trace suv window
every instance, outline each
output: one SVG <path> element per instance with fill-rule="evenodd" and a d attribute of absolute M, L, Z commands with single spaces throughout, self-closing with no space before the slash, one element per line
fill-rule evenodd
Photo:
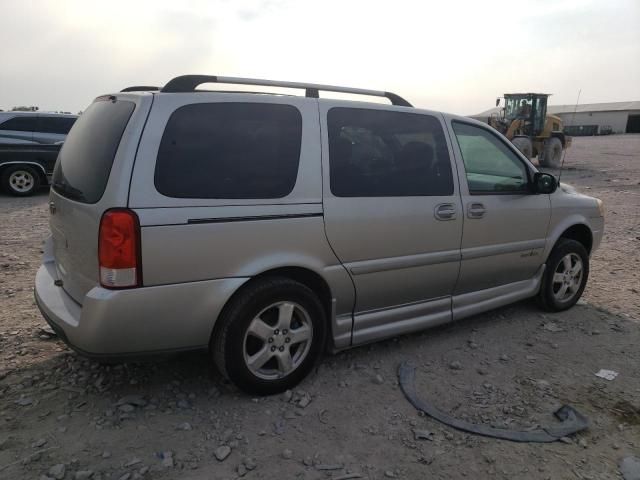
<path fill-rule="evenodd" d="M 476 194 L 526 192 L 528 188 L 528 171 L 522 160 L 500 139 L 496 135 L 484 128 L 460 122 L 453 122 L 453 127 L 462 155 L 465 167 L 467 181 L 470 193 Z"/>
<path fill-rule="evenodd" d="M 160 143 L 155 172 L 155 184 L 158 192 L 170 197 L 187 198 L 218 198 L 237 199 L 282 198 L 292 191 L 296 181 L 300 156 L 302 129 L 302 118 L 298 109 L 290 105 L 259 103 L 232 103 L 205 103 L 188 105 L 178 108 L 169 119 Z"/>
<path fill-rule="evenodd" d="M 104 193 L 117 149 L 126 126 L 135 108 L 135 103 L 129 101 L 115 100 L 111 97 L 99 97 L 78 119 L 72 132 L 68 135 L 58 156 L 51 184 L 57 193 L 77 201 L 88 203 L 96 203 Z"/>
<path fill-rule="evenodd" d="M 37 132 L 47 133 L 62 134 L 67 134 L 75 122 L 77 118 L 69 117 L 53 117 L 41 116 L 38 120 Z"/>
<path fill-rule="evenodd" d="M 429 115 L 378 110 L 339 107 L 331 109 L 328 113 L 330 184 L 332 193 L 339 197 L 433 196 L 453 195 L 453 181 L 449 154 L 442 127 L 437 118 Z"/>
<path fill-rule="evenodd" d="M 0 124 L 0 130 L 20 131 L 31 132 L 36 130 L 37 119 L 35 115 L 33 116 L 17 116 L 12 118 Z"/>

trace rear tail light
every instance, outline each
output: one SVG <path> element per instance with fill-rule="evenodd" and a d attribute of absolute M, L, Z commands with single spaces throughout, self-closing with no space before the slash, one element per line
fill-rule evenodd
<path fill-rule="evenodd" d="M 137 287 L 142 285 L 140 253 L 140 228 L 137 215 L 133 211 L 126 209 L 113 209 L 105 212 L 102 217 L 99 230 L 99 243 L 98 247 L 100 276 L 100 282 L 103 287 L 112 289 Z"/>

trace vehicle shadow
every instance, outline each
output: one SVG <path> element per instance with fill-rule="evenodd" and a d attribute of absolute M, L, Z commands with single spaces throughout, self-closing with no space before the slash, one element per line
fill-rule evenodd
<path fill-rule="evenodd" d="M 162 396 L 167 390 L 184 392 L 197 398 L 228 396 L 250 398 L 222 377 L 215 368 L 208 352 L 204 351 L 180 353 L 168 356 L 154 356 L 137 362 L 119 363 L 105 363 L 83 357 L 69 349 L 56 337 L 50 340 L 42 340 L 61 350 L 45 359 L 12 370 L 4 380 L 0 380 L 0 389 L 9 387 L 15 395 L 31 394 L 36 396 L 42 393 L 38 382 L 30 382 L 29 387 L 16 387 L 24 379 L 40 378 L 40 383 L 46 384 L 46 391 L 57 390 L 62 385 L 71 388 L 71 392 L 83 397 L 91 398 L 118 397 L 130 394 L 138 394 L 150 397 Z M 464 347 L 469 337 L 505 327 L 514 322 L 522 323 L 522 317 L 536 318 L 541 314 L 532 301 L 524 301 L 517 304 L 505 307 L 457 322 L 331 354 L 327 354 L 319 361 L 315 370 L 300 386 L 303 390 L 323 381 L 322 371 L 339 365 L 344 369 L 352 368 L 354 363 L 369 364 L 405 357 L 411 359 L 416 351 L 424 351 L 425 342 L 430 344 L 437 360 L 447 349 Z M 526 341 L 538 324 L 533 324 L 528 328 L 519 328 L 517 336 L 510 335 L 509 342 L 516 344 Z M 379 352 L 384 352 L 382 359 Z"/>
<path fill-rule="evenodd" d="M 0 371 L 0 429 L 5 433 L 0 442 L 0 467 L 32 453 L 35 440 L 43 437 L 49 440 L 46 447 L 59 449 L 44 457 L 33 473 L 77 457 L 80 464 L 119 478 L 133 469 L 126 462 L 140 461 L 159 469 L 165 452 L 170 450 L 185 475 L 193 464 L 209 479 L 212 472 L 234 479 L 237 463 L 221 463 L 213 454 L 221 444 L 259 458 L 266 478 L 275 478 L 277 467 L 269 462 L 281 457 L 285 445 L 303 455 L 312 455 L 320 449 L 335 458 L 346 450 L 362 463 L 372 460 L 370 449 L 389 438 L 404 438 L 414 425 L 425 425 L 442 441 L 443 427 L 433 420 L 421 418 L 399 390 L 396 374 L 400 362 L 410 361 L 417 366 L 416 389 L 425 400 L 457 417 L 524 422 L 525 426 L 548 423 L 551 413 L 562 403 L 571 404 L 608 431 L 615 431 L 619 420 L 609 412 L 621 401 L 637 404 L 640 381 L 627 370 L 625 382 L 609 382 L 606 391 L 594 384 L 594 372 L 603 365 L 622 373 L 640 338 L 640 331 L 629 322 L 587 305 L 563 313 L 542 313 L 531 301 L 525 301 L 455 323 L 325 356 L 310 375 L 293 392 L 256 399 L 238 390 L 216 372 L 207 353 L 194 352 L 140 362 L 105 365 L 82 357 L 67 349 L 58 339 L 25 341 L 15 348 L 10 370 Z M 1 474 L 22 472 L 20 463 Z M 0 348 L 12 347 L 0 336 Z M 113 458 L 102 456 L 104 450 L 114 452 Z M 24 350 L 39 353 L 23 357 Z M 364 432 L 369 443 L 360 444 Z M 392 441 L 384 446 L 399 449 Z"/>
<path fill-rule="evenodd" d="M 4 190 L 5 189 L 0 188 L 0 197 L 3 197 L 17 199 L 26 199 L 36 197 L 47 196 L 49 193 L 49 186 L 41 186 L 35 193 L 29 196 L 18 196 L 12 195 Z"/>

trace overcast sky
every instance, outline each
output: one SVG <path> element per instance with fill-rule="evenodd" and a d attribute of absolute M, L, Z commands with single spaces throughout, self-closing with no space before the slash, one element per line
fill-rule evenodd
<path fill-rule="evenodd" d="M 41 110 L 82 110 L 98 95 L 136 84 L 164 85 L 171 77 L 188 73 L 199 73 L 333 84 L 394 91 L 420 107 L 471 115 L 493 106 L 496 96 L 515 91 L 539 91 L 553 94 L 551 104 L 572 104 L 582 88 L 581 103 L 640 100 L 640 0 L 577 0 L 433 1 L 261 0 L 255 1 L 223 0 L 163 1 L 112 0 L 105 2 L 82 0 L 0 0 L 0 108 L 7 109 L 17 105 L 38 105 Z"/>

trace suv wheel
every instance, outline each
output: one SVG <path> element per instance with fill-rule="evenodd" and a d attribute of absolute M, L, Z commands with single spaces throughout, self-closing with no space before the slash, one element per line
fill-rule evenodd
<path fill-rule="evenodd" d="M 325 311 L 317 296 L 304 284 L 285 278 L 271 278 L 250 286 L 228 305 L 218 320 L 211 344 L 214 361 L 220 372 L 247 393 L 262 395 L 274 394 L 292 388 L 308 374 L 324 347 L 326 332 Z"/>
<path fill-rule="evenodd" d="M 40 187 L 40 177 L 37 171 L 30 166 L 22 165 L 15 165 L 5 169 L 2 175 L 2 187 L 9 193 L 16 196 L 28 196 L 33 194 Z"/>
<path fill-rule="evenodd" d="M 552 251 L 546 264 L 546 268 L 538 298 L 540 305 L 545 309 L 551 311 L 561 311 L 572 307 L 582 295 L 588 278 L 589 268 L 589 258 L 585 247 L 577 241 L 568 239 L 561 239 Z"/>

